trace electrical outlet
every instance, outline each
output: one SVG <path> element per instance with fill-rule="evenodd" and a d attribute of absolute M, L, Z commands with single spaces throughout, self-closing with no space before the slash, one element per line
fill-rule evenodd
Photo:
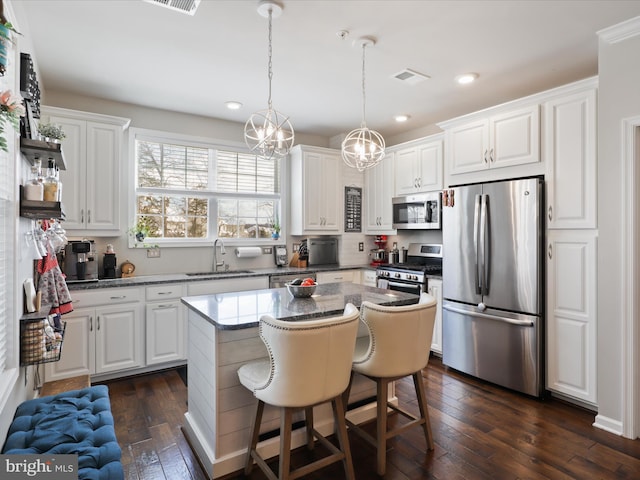
<path fill-rule="evenodd" d="M 364 250 L 364 244 L 363 242 L 359 242 L 358 248 L 360 252 L 363 252 Z"/>
<path fill-rule="evenodd" d="M 158 247 L 154 248 L 148 248 L 147 251 L 147 258 L 160 258 L 161 254 L 160 252 L 160 248 L 156 248 Z"/>
<path fill-rule="evenodd" d="M 263 254 L 272 254 L 273 252 L 273 251 L 271 247 L 264 247 L 263 250 Z"/>

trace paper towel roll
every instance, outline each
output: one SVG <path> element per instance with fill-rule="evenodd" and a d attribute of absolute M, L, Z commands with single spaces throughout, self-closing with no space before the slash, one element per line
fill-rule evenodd
<path fill-rule="evenodd" d="M 239 247 L 235 250 L 237 258 L 251 258 L 260 256 L 262 253 L 262 247 Z"/>

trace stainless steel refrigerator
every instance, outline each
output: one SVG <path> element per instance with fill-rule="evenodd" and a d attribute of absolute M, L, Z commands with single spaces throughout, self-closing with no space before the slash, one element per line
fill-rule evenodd
<path fill-rule="evenodd" d="M 463 186 L 444 191 L 443 203 L 443 364 L 479 378 L 534 396 L 540 396 L 543 390 L 543 314 L 544 310 L 542 237 L 543 233 L 542 205 L 543 201 L 543 178 L 531 178 Z"/>

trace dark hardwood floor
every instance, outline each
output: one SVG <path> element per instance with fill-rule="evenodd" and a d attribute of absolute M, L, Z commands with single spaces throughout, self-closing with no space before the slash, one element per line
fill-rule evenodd
<path fill-rule="evenodd" d="M 426 452 L 426 444 L 420 429 L 413 429 L 389 442 L 386 479 L 640 479 L 640 440 L 628 440 L 591 427 L 595 414 L 555 399 L 537 400 L 459 374 L 443 367 L 439 359 L 433 358 L 424 374 L 431 422 L 435 439 L 435 451 Z M 187 409 L 186 387 L 175 369 L 154 374 L 109 382 L 110 395 L 118 440 L 123 452 L 123 462 L 126 479 L 205 479 L 205 475 L 182 433 L 183 414 Z M 350 438 L 357 479 L 375 479 L 375 450 L 353 433 Z M 409 410 L 418 411 L 412 382 L 405 380 L 397 385 L 397 396 Z M 344 475 L 340 462 L 305 478 L 314 479 L 343 479 Z M 310 453 L 302 447 L 296 451 L 292 461 L 295 465 L 323 452 L 320 447 Z M 255 467 L 249 479 L 256 480 L 266 477 Z M 224 477 L 228 480 L 246 478 L 241 474 Z M 405 421 L 397 416 L 392 421 Z"/>

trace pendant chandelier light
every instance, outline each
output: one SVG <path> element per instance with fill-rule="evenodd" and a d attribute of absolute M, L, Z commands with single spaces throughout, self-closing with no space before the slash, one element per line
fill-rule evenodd
<path fill-rule="evenodd" d="M 269 84 L 268 91 L 268 108 L 254 113 L 245 124 L 244 133 L 245 141 L 250 150 L 265 159 L 277 158 L 287 155 L 293 145 L 294 137 L 294 131 L 288 116 L 276 111 L 272 105 L 272 89 L 271 85 L 273 76 L 272 67 L 272 18 L 280 15 L 282 11 L 282 6 L 272 0 L 262 0 L 258 6 L 258 13 L 262 16 L 268 18 L 268 80 Z"/>
<path fill-rule="evenodd" d="M 342 143 L 342 157 L 345 163 L 350 167 L 355 168 L 359 171 L 363 171 L 376 165 L 385 157 L 385 142 L 382 136 L 377 132 L 366 127 L 365 114 L 365 105 L 366 101 L 365 88 L 365 50 L 367 46 L 375 45 L 375 41 L 369 37 L 363 37 L 355 41 L 357 45 L 361 45 L 362 49 L 362 120 L 360 128 L 354 130 L 347 134 Z"/>

